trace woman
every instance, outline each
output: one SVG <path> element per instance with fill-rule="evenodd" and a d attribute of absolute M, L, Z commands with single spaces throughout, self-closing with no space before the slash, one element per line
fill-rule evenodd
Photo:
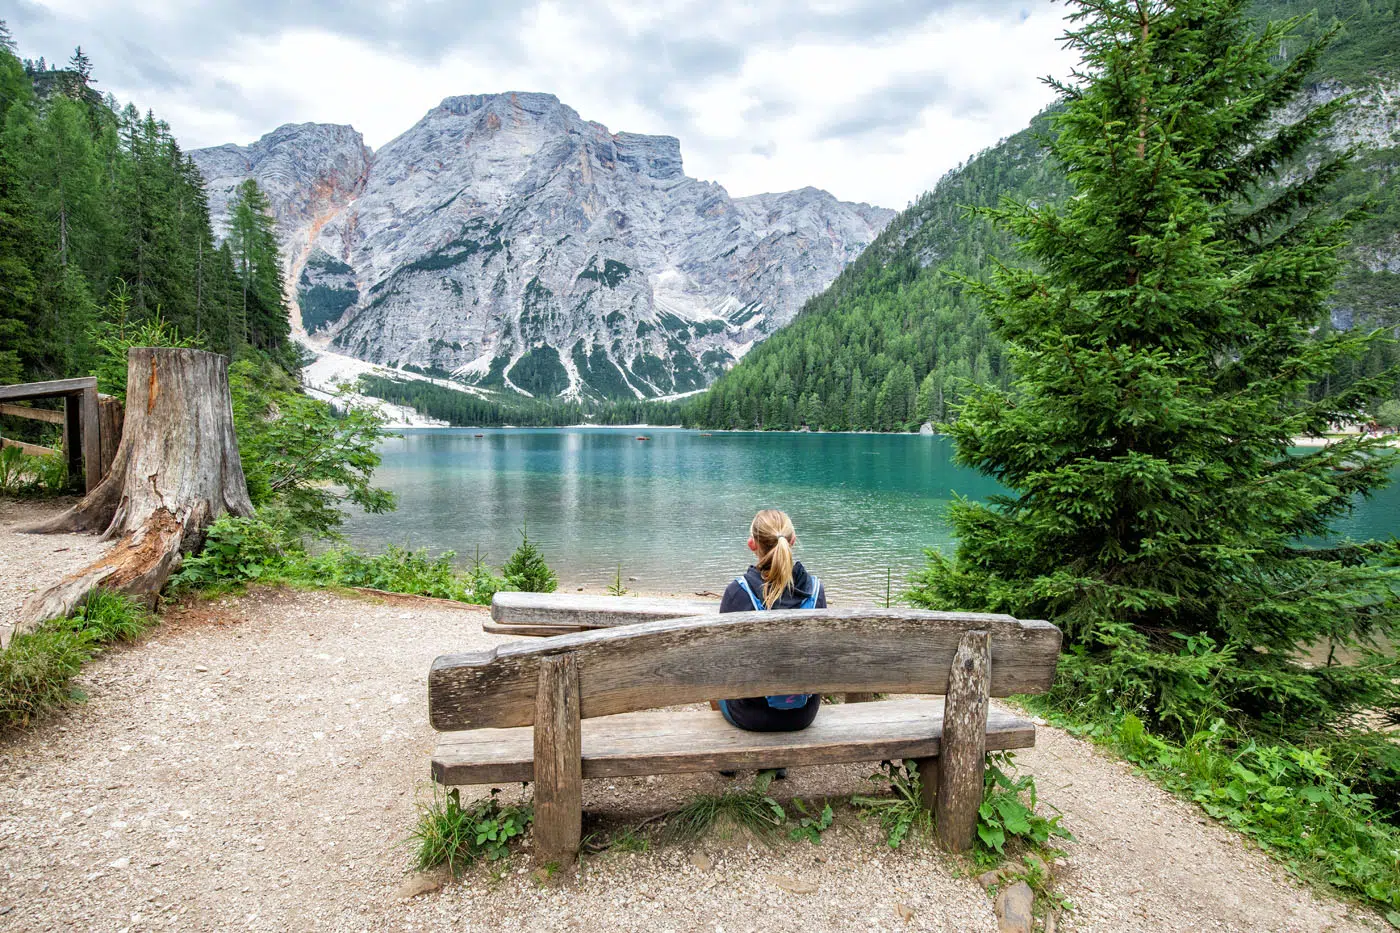
<path fill-rule="evenodd" d="M 821 582 L 792 557 L 797 538 L 790 519 L 783 511 L 768 509 L 759 512 L 751 523 L 747 545 L 758 559 L 744 574 L 730 583 L 723 596 L 720 613 L 805 608 L 827 608 Z M 715 705 L 731 725 L 750 731 L 769 732 L 802 730 L 812 723 L 820 706 L 821 696 L 815 695 L 779 695 L 717 701 Z"/>

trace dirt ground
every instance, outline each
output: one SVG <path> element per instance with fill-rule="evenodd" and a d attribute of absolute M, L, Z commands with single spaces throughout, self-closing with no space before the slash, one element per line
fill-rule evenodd
<path fill-rule="evenodd" d="M 529 875 L 526 858 L 476 869 L 438 892 L 402 899 L 416 805 L 431 797 L 425 679 L 434 656 L 501 642 L 481 630 L 484 610 L 347 594 L 266 589 L 172 609 L 148 639 L 91 663 L 79 680 L 88 699 L 24 734 L 0 740 L 0 930 L 709 930 L 997 930 L 990 901 L 961 862 L 927 847 L 885 848 L 873 826 L 845 812 L 819 846 L 794 841 L 772 850 L 739 837 L 713 836 L 696 845 L 585 857 L 579 880 L 565 887 L 543 887 Z M 1373 913 L 1303 888 L 1256 849 L 1091 746 L 1050 727 L 1041 729 L 1037 747 L 1017 757 L 1076 837 L 1056 871 L 1057 887 L 1075 906 L 1058 918 L 1060 930 L 1346 931 L 1383 928 Z M 721 789 L 726 778 L 705 774 L 585 782 L 589 817 L 616 826 L 677 805 L 698 791 Z M 62 572 L 53 562 L 32 559 L 57 540 L 15 536 L 14 510 L 0 506 L 0 580 L 22 572 L 31 588 Z M 869 766 L 796 768 L 772 789 L 780 799 L 863 792 Z"/>

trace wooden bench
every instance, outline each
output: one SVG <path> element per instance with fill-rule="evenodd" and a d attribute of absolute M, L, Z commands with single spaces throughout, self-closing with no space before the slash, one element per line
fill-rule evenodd
<path fill-rule="evenodd" d="M 927 805 L 934 809 L 940 838 L 949 848 L 966 849 L 971 843 L 981 800 L 985 751 L 1033 746 L 1035 725 L 1014 715 L 989 712 L 988 697 L 1045 692 L 1053 681 L 1062 635 L 1052 624 L 1001 615 L 858 609 L 854 610 L 787 610 L 667 619 L 503 645 L 489 651 L 438 657 L 429 672 L 429 720 L 441 734 L 432 759 L 433 778 L 449 785 L 533 780 L 537 861 L 568 866 L 576 856 L 581 834 L 581 782 L 583 778 L 908 759 L 918 761 Z M 732 728 L 713 710 L 644 711 L 719 698 L 843 692 L 946 695 L 942 701 L 916 697 L 853 705 L 824 706 L 812 727 L 796 733 L 751 733 Z"/>
<path fill-rule="evenodd" d="M 491 605 L 492 622 L 484 625 L 484 630 L 491 633 L 544 637 L 657 620 L 719 614 L 719 599 L 693 600 L 623 596 L 606 596 L 558 593 L 499 592 L 494 595 Z"/>

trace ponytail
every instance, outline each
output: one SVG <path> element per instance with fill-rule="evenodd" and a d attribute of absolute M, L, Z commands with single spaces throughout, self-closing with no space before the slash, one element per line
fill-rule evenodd
<path fill-rule="evenodd" d="M 792 582 L 794 563 L 792 547 L 796 534 L 788 515 L 778 510 L 769 509 L 758 513 L 751 524 L 750 533 L 759 549 L 758 567 L 764 581 L 764 594 L 763 599 L 766 609 L 772 609 Z"/>

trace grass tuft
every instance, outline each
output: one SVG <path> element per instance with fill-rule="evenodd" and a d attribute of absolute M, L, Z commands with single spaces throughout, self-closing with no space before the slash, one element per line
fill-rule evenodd
<path fill-rule="evenodd" d="M 702 794 L 668 815 L 659 833 L 661 842 L 670 843 L 693 841 L 700 838 L 717 826 L 726 826 L 748 831 L 762 841 L 771 844 L 787 819 L 786 811 L 767 793 L 775 772 L 765 770 L 757 776 L 752 787 L 740 791 L 729 790 L 716 794 Z"/>
<path fill-rule="evenodd" d="M 463 805 L 457 788 L 442 794 L 435 786 L 432 800 L 419 805 L 419 818 L 408 840 L 415 848 L 415 868 L 423 871 L 446 863 L 452 875 L 480 860 L 495 861 L 505 858 L 533 822 L 533 812 L 530 806 L 501 804 L 497 797 L 498 790 L 493 788 L 490 796 Z"/>

